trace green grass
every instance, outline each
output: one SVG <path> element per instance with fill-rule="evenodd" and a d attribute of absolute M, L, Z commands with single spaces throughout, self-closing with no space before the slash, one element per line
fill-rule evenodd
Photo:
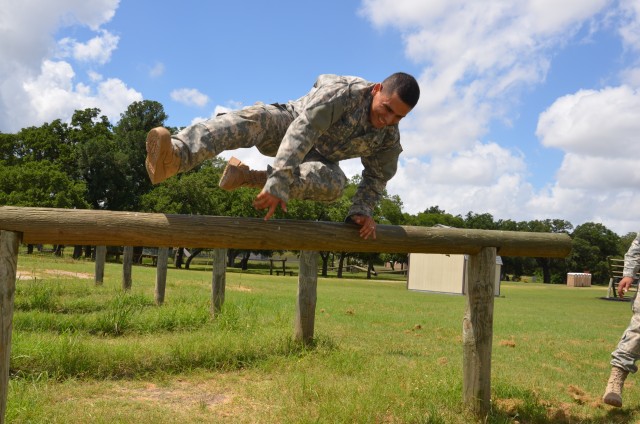
<path fill-rule="evenodd" d="M 104 286 L 93 285 L 93 262 L 21 254 L 17 264 L 22 276 L 17 282 L 7 423 L 467 423 L 475 421 L 462 404 L 462 320 L 466 299 L 461 296 L 409 292 L 401 280 L 319 279 L 314 345 L 307 348 L 292 341 L 298 278 L 232 271 L 228 272 L 226 300 L 220 317 L 210 318 L 211 269 L 169 270 L 164 306 L 154 305 L 155 267 L 135 266 L 131 292 L 121 292 L 122 265 L 106 264 Z M 624 395 L 625 407 L 617 411 L 599 402 L 609 371 L 609 356 L 630 318 L 630 303 L 600 300 L 606 293 L 606 287 L 578 288 L 511 282 L 502 284 L 501 297 L 495 299 L 492 369 L 492 410 L 485 423 L 630 423 L 640 421 L 640 394 L 634 375 L 629 378 Z"/>

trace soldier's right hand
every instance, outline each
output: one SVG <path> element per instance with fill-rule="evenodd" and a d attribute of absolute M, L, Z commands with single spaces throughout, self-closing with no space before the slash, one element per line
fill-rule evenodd
<path fill-rule="evenodd" d="M 624 297 L 624 295 L 629 289 L 633 281 L 633 278 L 629 277 L 624 277 L 619 281 L 617 290 L 619 297 Z"/>

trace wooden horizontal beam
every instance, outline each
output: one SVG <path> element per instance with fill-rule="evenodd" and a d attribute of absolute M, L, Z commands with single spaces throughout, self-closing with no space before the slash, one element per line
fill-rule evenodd
<path fill-rule="evenodd" d="M 385 225 L 377 225 L 377 240 L 364 240 L 359 237 L 358 226 L 344 223 L 273 219 L 268 221 L 256 218 L 251 218 L 108 211 L 4 206 L 0 208 L 0 229 L 23 233 L 23 243 L 37 244 L 178 247 L 222 248 L 263 250 L 297 250 L 363 252 L 467 254 L 478 254 L 483 247 L 496 247 L 498 255 L 507 256 L 552 257 L 566 257 L 571 251 L 571 238 L 566 234 L 521 232 Z"/>

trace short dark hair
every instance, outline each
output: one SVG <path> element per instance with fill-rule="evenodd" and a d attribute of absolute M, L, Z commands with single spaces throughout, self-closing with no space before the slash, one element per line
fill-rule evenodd
<path fill-rule="evenodd" d="M 406 104 L 412 108 L 417 104 L 420 94 L 420 88 L 415 78 L 407 73 L 401 72 L 397 72 L 386 78 L 382 83 L 382 90 L 389 94 L 397 93 L 401 100 Z"/>

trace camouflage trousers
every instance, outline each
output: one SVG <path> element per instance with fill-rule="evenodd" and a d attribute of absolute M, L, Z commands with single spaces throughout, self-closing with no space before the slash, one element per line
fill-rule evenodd
<path fill-rule="evenodd" d="M 640 296 L 636 295 L 632 305 L 633 314 L 629 325 L 623 334 L 617 346 L 616 350 L 611 353 L 611 365 L 633 373 L 637 372 L 638 369 L 635 363 L 640 357 Z"/>
<path fill-rule="evenodd" d="M 180 172 L 188 171 L 207 159 L 213 158 L 222 152 L 235 149 L 255 147 L 266 156 L 275 157 L 281 142 L 289 126 L 294 119 L 293 113 L 284 105 L 277 104 L 271 105 L 260 104 L 248 107 L 241 110 L 220 114 L 214 118 L 185 128 L 178 133 L 172 136 L 172 143 L 179 148 L 181 159 Z M 294 177 L 289 194 L 289 198 L 304 199 L 320 201 L 333 201 L 341 196 L 347 179 L 337 163 L 331 162 L 312 149 L 294 172 Z M 269 166 L 268 175 L 273 171 Z"/>

